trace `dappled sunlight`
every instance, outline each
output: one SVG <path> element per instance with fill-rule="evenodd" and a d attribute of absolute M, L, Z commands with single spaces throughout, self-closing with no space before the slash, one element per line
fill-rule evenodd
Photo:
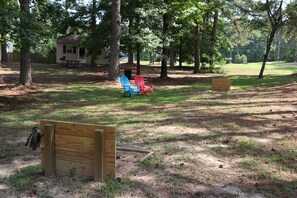
<path fill-rule="evenodd" d="M 294 189 L 287 194 L 292 194 L 296 185 L 297 103 L 296 83 L 271 86 L 271 82 L 292 82 L 297 77 L 270 76 L 263 80 L 255 80 L 255 76 L 228 76 L 233 79 L 232 90 L 228 92 L 210 91 L 210 76 L 202 74 L 193 75 L 188 71 L 172 71 L 174 75 L 167 79 L 161 79 L 154 73 L 145 74 L 145 80 L 155 86 L 155 95 L 127 97 L 122 96 L 123 91 L 118 82 L 108 81 L 105 75 L 107 67 L 72 69 L 36 66 L 41 71 L 34 76 L 37 82 L 32 88 L 24 88 L 12 85 L 16 82 L 15 76 L 10 76 L 11 82 L 0 88 L 0 106 L 1 110 L 0 121 L 1 144 L 7 149 L 1 150 L 0 178 L 15 174 L 15 170 L 29 164 L 39 164 L 39 156 L 33 154 L 23 146 L 32 127 L 38 125 L 40 119 L 45 119 L 111 125 L 117 127 L 117 146 L 128 145 L 150 150 L 154 152 L 152 160 L 140 165 L 136 154 L 126 155 L 119 152 L 117 176 L 119 180 L 128 175 L 130 179 L 130 188 L 137 186 L 138 195 L 157 197 L 169 197 L 174 194 L 183 197 L 218 197 L 222 195 L 228 197 L 264 197 L 276 194 L 285 189 Z M 84 190 L 92 195 L 103 184 L 71 178 L 45 178 L 41 177 L 37 188 L 55 195 L 67 194 L 66 189 L 72 189 L 72 195 Z M 0 188 L 9 189 L 13 187 L 0 184 Z M 127 191 L 124 196 L 129 197 L 134 192 Z M 183 79 L 184 74 L 190 74 Z"/>
<path fill-rule="evenodd" d="M 15 158 L 11 163 L 5 164 L 0 164 L 0 178 L 3 178 L 8 177 L 12 175 L 16 174 L 16 171 L 22 168 L 29 166 L 40 164 L 41 160 L 39 159 L 28 160 L 24 161 L 21 156 L 17 158 Z"/>

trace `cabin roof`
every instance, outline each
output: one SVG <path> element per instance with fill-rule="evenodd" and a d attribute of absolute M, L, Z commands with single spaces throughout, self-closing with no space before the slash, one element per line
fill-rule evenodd
<path fill-rule="evenodd" d="M 80 38 L 76 36 L 61 36 L 63 37 L 59 37 L 57 40 L 57 43 L 64 44 L 76 44 L 80 43 Z"/>

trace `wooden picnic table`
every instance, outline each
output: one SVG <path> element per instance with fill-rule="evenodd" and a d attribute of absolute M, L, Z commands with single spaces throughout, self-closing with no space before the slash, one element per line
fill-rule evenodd
<path fill-rule="evenodd" d="M 68 67 L 79 67 L 80 60 L 78 59 L 69 59 L 64 61 L 66 61 Z"/>

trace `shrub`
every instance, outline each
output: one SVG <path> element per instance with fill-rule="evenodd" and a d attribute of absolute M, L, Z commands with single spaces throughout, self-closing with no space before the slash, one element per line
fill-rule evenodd
<path fill-rule="evenodd" d="M 241 54 L 241 58 L 243 64 L 244 62 L 246 65 L 247 61 L 247 56 L 243 54 L 242 56 Z"/>
<path fill-rule="evenodd" d="M 236 54 L 234 59 L 234 63 L 247 63 L 247 56 L 243 54 L 242 55 L 238 54 Z"/>

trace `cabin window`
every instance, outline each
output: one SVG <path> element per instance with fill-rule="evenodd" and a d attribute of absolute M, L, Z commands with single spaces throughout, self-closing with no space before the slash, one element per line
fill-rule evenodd
<path fill-rule="evenodd" d="M 66 54 L 76 54 L 76 46 L 68 45 L 63 45 L 63 53 Z"/>
<path fill-rule="evenodd" d="M 73 46 L 67 46 L 66 50 L 67 54 L 72 54 L 73 52 Z"/>

